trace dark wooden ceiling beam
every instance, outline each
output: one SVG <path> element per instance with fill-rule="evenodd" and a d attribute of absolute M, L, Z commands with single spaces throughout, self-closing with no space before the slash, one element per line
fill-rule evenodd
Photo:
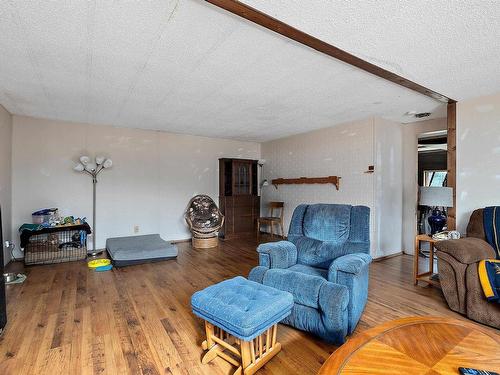
<path fill-rule="evenodd" d="M 445 103 L 455 103 L 456 101 L 446 96 L 378 66 L 334 46 L 287 24 L 243 3 L 233 0 L 205 0 L 205 1 L 277 33 L 320 52 L 379 77 L 442 102 Z"/>

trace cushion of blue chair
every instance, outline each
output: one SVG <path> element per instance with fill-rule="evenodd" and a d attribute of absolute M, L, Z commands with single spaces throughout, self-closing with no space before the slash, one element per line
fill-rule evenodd
<path fill-rule="evenodd" d="M 320 277 L 327 279 L 328 277 L 328 270 L 314 267 L 301 264 L 297 264 L 288 268 L 288 269 L 293 271 Z"/>
<path fill-rule="evenodd" d="M 351 210 L 352 206 L 348 205 L 343 205 L 331 204 L 327 205 L 323 204 L 315 204 L 308 206 L 303 219 L 303 235 L 307 237 L 323 241 L 332 241 L 340 243 L 345 242 L 349 238 L 351 217 Z"/>
<path fill-rule="evenodd" d="M 330 269 L 335 269 L 347 273 L 356 274 L 360 273 L 363 268 L 372 261 L 372 257 L 368 254 L 360 253 L 351 254 L 345 255 L 336 259 L 335 260 L 330 267 Z"/>
<path fill-rule="evenodd" d="M 191 299 L 192 308 L 194 313 L 201 318 L 221 328 L 232 335 L 248 342 L 263 333 L 266 329 L 279 322 L 289 315 L 293 306 L 293 297 L 290 293 L 283 291 L 245 279 L 244 277 L 239 276 L 208 287 L 195 293 Z"/>
<path fill-rule="evenodd" d="M 295 236 L 292 241 L 296 246 L 298 254 L 297 259 L 298 263 L 320 268 L 328 269 L 333 259 L 343 255 L 349 251 L 349 246 L 345 245 L 349 243 L 339 243 L 332 241 L 321 241 L 303 236 Z"/>
<path fill-rule="evenodd" d="M 328 281 L 325 278 L 299 272 L 292 271 L 289 269 L 270 269 L 265 274 L 262 281 L 264 285 L 267 285 L 277 289 L 289 292 L 293 294 L 294 302 L 307 306 L 315 308 L 318 308 L 319 294 L 322 285 Z"/>

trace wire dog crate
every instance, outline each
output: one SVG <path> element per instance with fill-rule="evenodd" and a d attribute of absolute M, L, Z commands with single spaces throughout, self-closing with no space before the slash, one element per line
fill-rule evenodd
<path fill-rule="evenodd" d="M 27 241 L 24 247 L 24 261 L 26 265 L 43 264 L 49 264 L 80 260 L 86 258 L 87 254 L 87 230 L 74 227 L 57 227 L 38 231 L 34 231 L 28 236 Z"/>

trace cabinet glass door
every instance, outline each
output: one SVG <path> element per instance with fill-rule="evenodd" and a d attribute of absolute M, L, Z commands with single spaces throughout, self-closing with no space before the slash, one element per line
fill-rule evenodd
<path fill-rule="evenodd" d="M 238 161 L 233 163 L 233 193 L 236 195 L 250 195 L 251 193 L 252 180 L 251 177 L 251 163 L 249 162 Z"/>

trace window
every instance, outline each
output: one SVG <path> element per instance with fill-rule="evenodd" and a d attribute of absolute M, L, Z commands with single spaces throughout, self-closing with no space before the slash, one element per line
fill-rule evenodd
<path fill-rule="evenodd" d="M 440 187 L 447 186 L 447 171 L 445 170 L 428 170 L 424 171 L 424 186 L 428 187 L 431 186 L 435 186 Z"/>

